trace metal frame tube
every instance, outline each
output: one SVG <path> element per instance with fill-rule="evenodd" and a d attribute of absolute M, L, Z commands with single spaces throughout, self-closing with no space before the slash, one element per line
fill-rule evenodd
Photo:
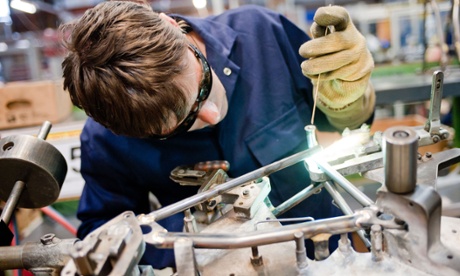
<path fill-rule="evenodd" d="M 316 193 L 322 189 L 323 185 L 321 182 L 320 184 L 316 186 L 312 184 L 307 187 L 276 207 L 276 208 L 272 210 L 272 212 L 274 216 L 278 216 L 283 214 L 291 209 L 307 198 Z"/>
<path fill-rule="evenodd" d="M 172 233 L 158 232 L 151 234 L 144 235 L 144 239 L 147 243 L 152 244 L 160 248 L 173 248 L 176 241 L 182 238 L 192 239 L 195 248 L 222 249 L 244 248 L 291 241 L 295 239 L 295 233 L 302 232 L 307 239 L 321 233 L 339 234 L 358 231 L 357 230 L 361 229 L 361 224 L 368 222 L 369 224 L 374 214 L 369 210 L 348 216 L 344 216 L 298 224 L 285 226 L 275 229 L 269 229 L 250 232 L 232 234 L 228 234 L 218 233 L 220 234 L 190 233 L 176 232 Z"/>
<path fill-rule="evenodd" d="M 332 184 L 328 182 L 325 182 L 324 185 L 326 189 L 329 193 L 333 199 L 345 215 L 349 215 L 353 214 L 353 212 L 350 206 L 348 205 L 346 201 L 342 196 Z M 371 243 L 366 237 L 364 230 L 358 230 L 357 233 L 360 238 L 368 249 L 371 247 Z"/>
<path fill-rule="evenodd" d="M 140 215 L 139 218 L 141 223 L 148 223 L 152 221 L 157 221 L 175 214 L 190 208 L 209 199 L 222 194 L 226 191 L 258 178 L 265 176 L 295 164 L 319 152 L 320 148 L 319 146 L 300 152 L 265 166 L 219 185 L 214 188 L 195 195 L 162 208 L 145 215 Z"/>
<path fill-rule="evenodd" d="M 43 242 L 28 242 L 23 245 L 13 246 L 6 246 L 0 247 L 0 270 L 20 269 L 24 268 L 30 270 L 34 268 L 49 268 L 62 269 L 70 258 L 68 254 L 69 251 L 78 240 L 79 239 L 55 239 L 51 244 L 47 245 L 43 244 Z"/>
<path fill-rule="evenodd" d="M 339 173 L 330 165 L 325 161 L 318 159 L 314 160 L 317 164 L 320 169 L 324 171 L 327 175 L 339 185 L 363 206 L 367 207 L 374 204 L 374 202 L 350 182 L 343 176 Z"/>
<path fill-rule="evenodd" d="M 14 269 L 20 269 L 25 268 L 24 265 L 22 258 L 24 247 L 25 246 L 2 246 L 4 247 L 0 247 L 0 271 Z"/>

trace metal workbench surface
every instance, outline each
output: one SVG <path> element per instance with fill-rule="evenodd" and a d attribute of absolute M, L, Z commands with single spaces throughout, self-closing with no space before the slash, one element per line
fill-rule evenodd
<path fill-rule="evenodd" d="M 376 92 L 376 104 L 379 105 L 393 104 L 396 102 L 416 102 L 430 100 L 432 81 L 432 72 L 427 72 L 423 74 L 404 74 L 389 76 L 384 76 L 372 77 L 372 82 Z M 456 97 L 460 96 L 460 69 L 447 69 L 444 73 L 443 97 Z"/>

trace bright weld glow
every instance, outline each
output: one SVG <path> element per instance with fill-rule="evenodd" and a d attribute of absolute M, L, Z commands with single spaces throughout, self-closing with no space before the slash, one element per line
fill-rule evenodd
<path fill-rule="evenodd" d="M 32 14 L 36 13 L 37 8 L 36 7 L 34 4 L 20 0 L 13 0 L 12 2 L 11 0 L 10 6 L 15 9 L 18 10 L 28 13 Z"/>
<path fill-rule="evenodd" d="M 6 43 L 2 42 L 0 42 L 0 52 L 6 52 L 8 49 L 8 45 Z"/>
<path fill-rule="evenodd" d="M 31 45 L 30 41 L 26 39 L 21 39 L 23 40 L 18 40 L 15 44 L 16 48 L 23 49 L 29 49 Z"/>
<path fill-rule="evenodd" d="M 304 159 L 304 160 L 310 168 L 315 168 L 319 169 L 315 161 L 320 159 L 327 162 L 328 161 L 335 160 L 337 157 L 345 159 L 341 161 L 344 161 L 356 157 L 360 153 L 356 151 L 361 148 L 365 144 L 369 142 L 370 138 L 367 132 L 356 131 L 349 135 L 342 136 L 342 138 L 334 142 L 330 145 L 322 150 L 309 157 Z"/>
<path fill-rule="evenodd" d="M 207 1 L 205 0 L 194 0 L 192 1 L 195 8 L 198 9 L 202 9 L 206 7 L 207 5 Z"/>
<path fill-rule="evenodd" d="M 368 141 L 365 139 L 369 140 L 365 137 L 354 135 L 353 135 L 351 136 L 342 137 L 340 140 L 336 141 L 326 148 L 326 151 L 337 154 L 338 153 L 345 150 L 353 150 L 357 147 L 361 146 Z"/>

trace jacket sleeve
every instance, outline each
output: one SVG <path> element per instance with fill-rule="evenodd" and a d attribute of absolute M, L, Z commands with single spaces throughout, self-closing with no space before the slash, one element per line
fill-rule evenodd
<path fill-rule="evenodd" d="M 132 211 L 136 214 L 147 213 L 151 211 L 149 196 L 149 189 L 147 182 L 156 181 L 154 177 L 149 177 L 142 173 L 144 167 L 138 162 L 143 162 L 133 156 L 142 156 L 149 160 L 149 154 L 134 147 L 126 137 L 116 136 L 90 119 L 81 135 L 81 172 L 85 182 L 85 186 L 81 196 L 77 216 L 81 222 L 77 235 L 81 239 L 111 219 L 126 211 Z M 147 264 L 157 269 L 174 266 L 174 254 L 172 249 L 160 249 L 147 244 L 140 264 Z M 181 232 L 183 228 L 183 214 L 179 213 L 157 222 L 169 231 Z M 144 166 L 150 167 L 150 163 Z"/>
<path fill-rule="evenodd" d="M 125 166 L 123 158 L 114 148 L 110 148 L 111 142 L 105 137 L 99 135 L 86 126 L 81 135 L 81 173 L 85 181 L 85 186 L 80 199 L 77 217 L 81 220 L 81 224 L 78 230 L 78 237 L 83 238 L 93 230 L 123 212 L 129 210 L 137 214 L 149 211 L 148 191 L 144 189 L 135 183 L 135 179 L 129 175 L 129 167 Z"/>

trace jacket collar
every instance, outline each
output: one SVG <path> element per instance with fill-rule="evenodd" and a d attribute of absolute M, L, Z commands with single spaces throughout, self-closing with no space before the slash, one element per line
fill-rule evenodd
<path fill-rule="evenodd" d="M 191 27 L 203 40 L 206 46 L 206 54 L 208 62 L 222 83 L 226 90 L 228 102 L 230 102 L 240 70 L 240 66 L 231 60 L 231 54 L 237 38 L 237 33 L 232 29 L 226 25 L 211 19 L 216 17 L 203 18 L 187 17 L 179 15 L 175 16 L 176 17 L 185 20 Z M 229 68 L 232 74 L 228 75 L 229 69 Z"/>

